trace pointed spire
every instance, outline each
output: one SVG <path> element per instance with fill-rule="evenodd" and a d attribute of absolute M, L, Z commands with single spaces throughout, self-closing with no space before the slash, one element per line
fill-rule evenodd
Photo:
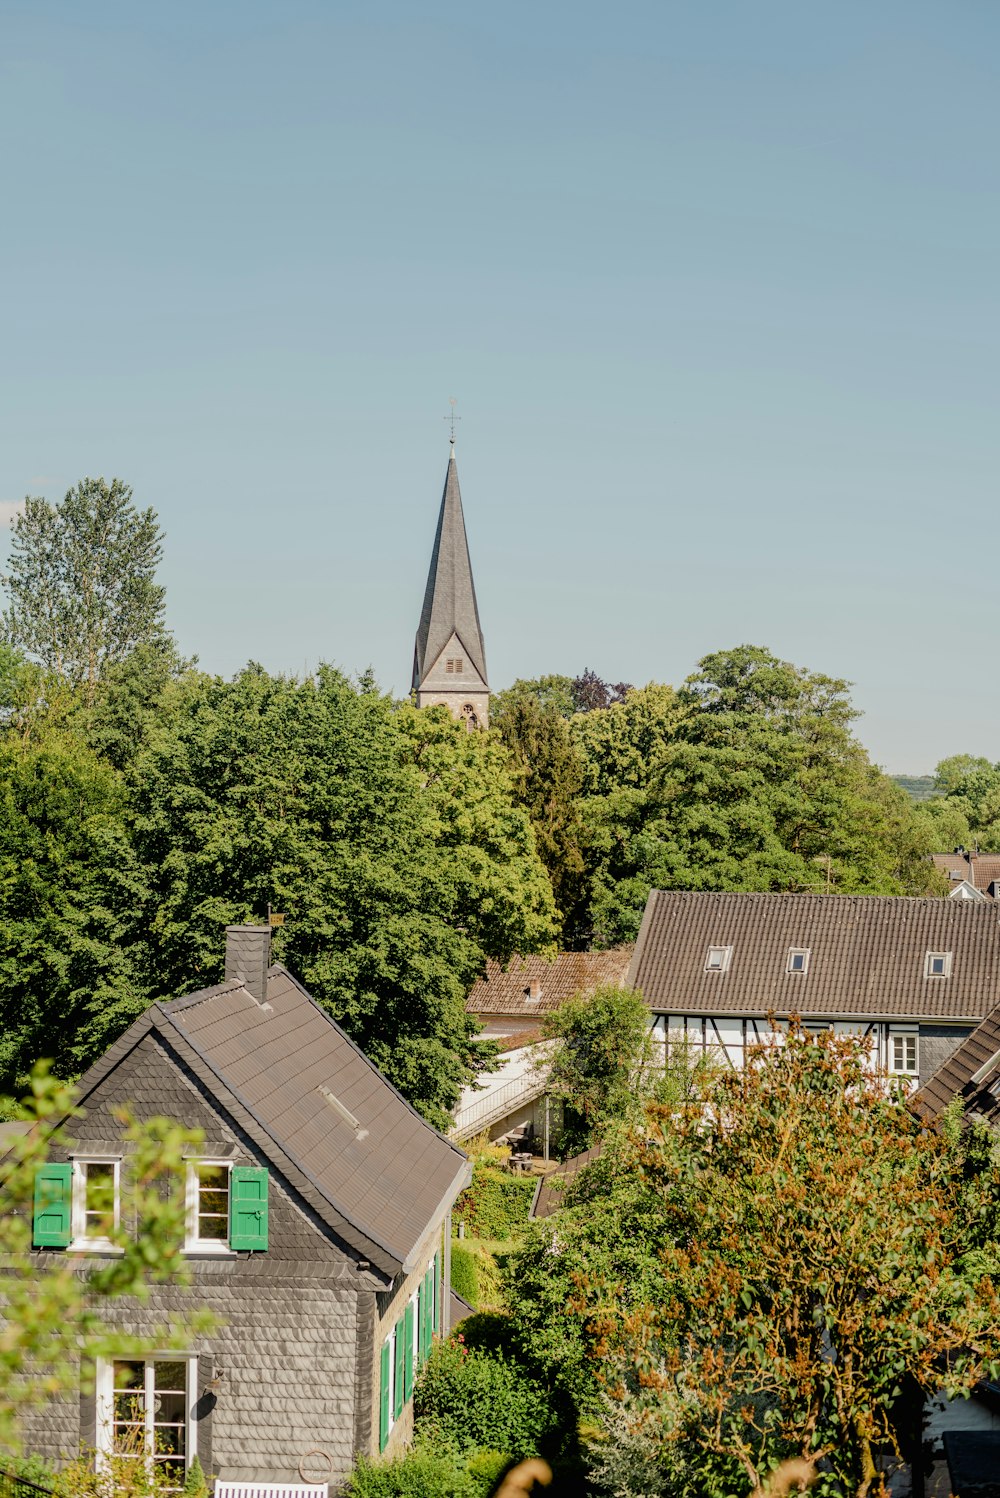
<path fill-rule="evenodd" d="M 481 679 L 482 687 L 488 691 L 484 644 L 480 623 L 464 520 L 453 437 L 421 616 L 416 637 L 412 686 L 419 688 L 455 635 L 464 649 L 464 659 Z"/>

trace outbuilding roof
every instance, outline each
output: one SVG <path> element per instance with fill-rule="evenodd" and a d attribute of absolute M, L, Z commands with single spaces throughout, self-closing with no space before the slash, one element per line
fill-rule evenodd
<path fill-rule="evenodd" d="M 910 1099 L 910 1106 L 929 1122 L 938 1120 L 955 1097 L 961 1097 L 966 1118 L 982 1118 L 1000 1126 L 1000 1006 L 991 1012 L 975 1030 L 971 1032 L 926 1083 Z"/>
<path fill-rule="evenodd" d="M 466 1003 L 466 1011 L 480 1015 L 511 1015 L 530 1017 L 552 1011 L 568 999 L 582 992 L 588 993 L 605 984 L 624 984 L 634 947 L 624 946 L 604 951 L 562 952 L 552 959 L 541 956 L 515 957 L 505 967 L 494 961 L 488 961 L 486 974 L 471 990 Z"/>
<path fill-rule="evenodd" d="M 276 965 L 268 969 L 265 1004 L 258 1003 L 239 978 L 170 1002 L 153 1004 L 79 1082 L 81 1104 L 121 1058 L 151 1030 L 199 1080 L 322 1219 L 353 1251 L 389 1276 L 408 1271 L 425 1237 L 468 1177 L 466 1154 L 426 1123 L 284 967 Z"/>
<path fill-rule="evenodd" d="M 658 1012 L 737 1015 L 798 1014 L 803 1016 L 932 1019 L 978 1022 L 1000 1001 L 1000 915 L 994 903 L 924 898 L 796 894 L 653 891 L 649 897 L 628 979 L 640 989 L 649 1005 Z M 938 976 L 930 973 L 929 954 L 945 955 L 945 972 Z M 790 971 L 793 950 L 807 953 L 803 968 Z"/>

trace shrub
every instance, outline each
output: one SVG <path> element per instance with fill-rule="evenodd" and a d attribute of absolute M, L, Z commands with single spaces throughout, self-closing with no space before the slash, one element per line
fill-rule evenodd
<path fill-rule="evenodd" d="M 457 1242 L 453 1242 L 451 1248 L 451 1289 L 474 1307 L 478 1306 L 479 1292 L 478 1271 L 475 1257 L 466 1249 L 461 1247 Z"/>
<path fill-rule="evenodd" d="M 197 1452 L 193 1457 L 187 1472 L 182 1491 L 183 1498 L 208 1498 L 208 1485 Z"/>
<path fill-rule="evenodd" d="M 507 1239 L 518 1232 L 527 1219 L 536 1183 L 532 1178 L 512 1175 L 495 1165 L 476 1161 L 470 1186 L 459 1196 L 454 1209 L 454 1219 L 465 1223 L 467 1230 L 473 1237 L 496 1240 Z"/>
<path fill-rule="evenodd" d="M 350 1477 L 347 1489 L 347 1498 L 481 1498 L 484 1489 L 451 1452 L 440 1453 L 418 1446 L 396 1461 L 385 1463 L 360 1458 Z"/>
<path fill-rule="evenodd" d="M 435 1347 L 416 1384 L 414 1409 L 423 1431 L 435 1442 L 462 1452 L 477 1450 L 499 1450 L 514 1458 L 535 1454 L 554 1422 L 545 1390 L 531 1379 L 519 1365 L 500 1354 L 466 1346 L 462 1334 Z"/>

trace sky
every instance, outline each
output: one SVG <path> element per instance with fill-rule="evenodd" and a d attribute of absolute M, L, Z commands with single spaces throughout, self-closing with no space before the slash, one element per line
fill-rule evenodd
<path fill-rule="evenodd" d="M 0 0 L 0 520 L 28 493 L 57 500 L 82 476 L 120 476 L 162 520 L 169 623 L 182 650 L 226 676 L 249 660 L 300 674 L 325 659 L 404 694 L 447 460 L 449 398 L 456 397 L 458 462 L 492 687 L 551 671 L 678 684 L 707 653 L 747 642 L 852 683 L 861 740 L 890 772 L 925 773 L 951 752 L 1000 756 L 994 592 L 999 544 L 1000 7 L 995 0 L 849 0 L 822 6 L 787 0 L 451 3 L 386 0 L 175 0 L 169 5 Z"/>

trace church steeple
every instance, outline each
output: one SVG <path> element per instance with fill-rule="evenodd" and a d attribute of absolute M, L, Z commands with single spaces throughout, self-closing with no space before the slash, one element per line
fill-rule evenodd
<path fill-rule="evenodd" d="M 416 637 L 412 685 L 419 706 L 443 704 L 472 727 L 488 725 L 489 692 L 484 644 L 480 625 L 452 437 L 452 443 L 421 616 Z"/>

